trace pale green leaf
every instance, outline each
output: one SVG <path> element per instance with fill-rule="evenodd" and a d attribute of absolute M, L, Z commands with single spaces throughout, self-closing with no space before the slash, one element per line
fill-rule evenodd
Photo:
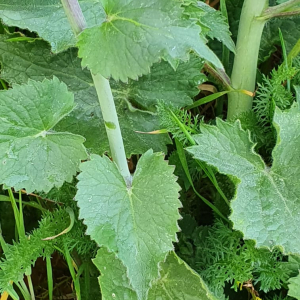
<path fill-rule="evenodd" d="M 298 160 L 300 153 L 300 111 L 296 104 L 287 113 L 276 109 L 274 120 L 274 125 L 277 131 L 277 143 L 272 155 L 273 159 L 272 167 L 267 166 L 259 155 L 254 152 L 254 144 L 250 141 L 249 133 L 242 130 L 239 121 L 233 124 L 217 120 L 217 126 L 202 126 L 202 135 L 194 136 L 198 146 L 189 147 L 188 151 L 194 155 L 196 159 L 202 160 L 218 168 L 221 173 L 231 175 L 238 179 L 236 194 L 231 204 L 232 212 L 230 218 L 234 224 L 234 228 L 243 232 L 245 238 L 255 240 L 257 245 L 272 248 L 280 245 L 285 253 L 300 253 L 300 240 L 297 229 L 300 221 L 300 206 L 298 194 L 300 171 Z"/>
<path fill-rule="evenodd" d="M 193 20 L 183 20 L 182 17 L 183 10 L 178 2 L 166 0 L 153 0 L 142 2 L 139 0 L 128 1 L 124 0 L 110 1 L 102 0 L 103 6 L 107 15 L 107 21 L 99 26 L 84 30 L 78 37 L 79 56 L 83 59 L 83 66 L 89 67 L 93 73 L 100 73 L 105 77 L 109 77 L 126 82 L 129 78 L 136 79 L 141 75 L 149 73 L 151 65 L 162 58 L 169 61 L 174 67 L 177 60 L 188 60 L 190 50 L 194 50 L 199 56 L 211 62 L 217 67 L 222 68 L 222 65 L 216 55 L 205 45 L 205 41 L 199 36 L 201 28 L 195 24 Z"/>
<path fill-rule="evenodd" d="M 15 26 L 32 31 L 37 32 L 39 36 L 48 41 L 51 45 L 53 52 L 59 52 L 75 45 L 76 40 L 64 11 L 60 0 L 27 0 L 24 4 L 24 0 L 1 0 L 0 5 L 0 17 L 4 23 L 10 26 Z M 89 26 L 93 26 L 101 24 L 105 19 L 106 17 L 101 4 L 98 0 L 79 0 L 80 5 L 88 25 Z"/>
<path fill-rule="evenodd" d="M 35 190 L 48 192 L 54 186 L 60 187 L 66 181 L 70 182 L 77 171 L 81 160 L 87 159 L 87 155 L 83 144 L 84 138 L 80 136 L 68 133 L 52 131 L 52 128 L 65 116 L 71 112 L 74 106 L 73 95 L 66 89 L 68 88 L 55 77 L 53 80 L 45 80 L 42 82 L 29 81 L 27 85 L 20 86 L 16 85 L 12 89 L 0 92 L 0 160 L 1 166 L 0 179 L 0 183 L 13 187 L 18 190 L 24 188 L 29 193 Z"/>
<path fill-rule="evenodd" d="M 87 226 L 87 234 L 101 246 L 105 246 L 111 251 L 115 252 L 126 268 L 132 286 L 138 295 L 139 299 L 145 299 L 151 281 L 158 277 L 158 263 L 165 259 L 167 252 L 173 249 L 172 241 L 176 241 L 176 233 L 178 229 L 177 221 L 180 216 L 178 210 L 180 203 L 178 199 L 179 186 L 173 173 L 174 168 L 169 166 L 162 155 L 149 150 L 140 158 L 134 175 L 131 187 L 127 187 L 115 164 L 106 157 L 102 157 L 95 155 L 90 156 L 92 160 L 82 164 L 81 168 L 82 172 L 78 177 L 79 181 L 76 199 L 80 208 L 80 217 Z"/>
<path fill-rule="evenodd" d="M 148 300 L 217 300 L 212 294 L 200 276 L 173 252 L 171 252 L 168 256 L 165 263 L 161 263 L 160 278 L 155 281 L 154 282 L 150 291 Z"/>
<path fill-rule="evenodd" d="M 298 300 L 300 300 L 300 273 L 298 276 L 290 278 L 289 280 L 288 289 L 289 287 L 288 295 L 297 299 Z"/>
<path fill-rule="evenodd" d="M 194 271 L 173 252 L 171 252 L 167 257 L 166 261 L 160 264 L 160 277 L 153 282 L 147 300 L 217 300 L 211 293 L 199 275 Z M 96 257 L 93 261 L 102 274 L 99 278 L 103 300 L 115 298 L 115 299 L 130 300 L 138 300 L 137 296 L 135 292 L 132 288 L 126 274 L 126 269 L 122 263 L 113 253 L 109 253 L 105 248 L 101 248 L 98 252 Z"/>
<path fill-rule="evenodd" d="M 108 252 L 107 248 L 103 247 L 98 250 L 97 255 L 93 260 L 93 262 L 101 273 L 101 276 L 99 276 L 99 283 L 101 290 L 102 300 L 112 299 L 133 300 L 139 300 L 136 293 L 130 284 L 130 282 L 127 276 L 126 268 L 113 252 Z"/>
<path fill-rule="evenodd" d="M 216 39 L 223 43 L 230 51 L 235 52 L 235 47 L 234 43 L 231 38 L 231 34 L 229 30 L 229 26 L 225 18 L 220 11 L 218 11 L 203 2 L 194 0 L 192 1 L 187 1 L 185 10 L 185 14 L 187 14 L 189 18 L 193 18 L 197 20 L 201 25 L 205 27 L 205 34 L 211 38 Z"/>

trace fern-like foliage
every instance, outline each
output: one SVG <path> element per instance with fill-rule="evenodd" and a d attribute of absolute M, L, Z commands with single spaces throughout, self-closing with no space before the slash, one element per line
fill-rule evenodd
<path fill-rule="evenodd" d="M 273 69 L 272 73 L 270 78 L 263 75 L 263 83 L 259 85 L 258 91 L 254 100 L 254 110 L 262 126 L 268 126 L 272 123 L 274 112 L 276 106 L 282 110 L 288 109 L 294 99 L 292 93 L 286 89 L 284 85 L 286 81 L 291 79 L 297 72 L 296 68 L 288 68 L 284 65 L 280 65 L 278 69 Z"/>
<path fill-rule="evenodd" d="M 78 255 L 88 257 L 86 258 L 91 258 L 95 257 L 98 248 L 95 242 L 91 240 L 89 236 L 85 234 L 86 228 L 82 221 L 79 220 L 78 215 L 78 208 L 74 199 L 76 192 L 76 181 L 69 183 L 65 182 L 61 188 L 54 187 L 49 193 L 45 194 L 40 194 L 41 197 L 53 200 L 53 201 L 63 203 L 67 206 L 72 208 L 75 214 L 75 218 L 74 225 L 72 229 L 68 234 L 64 236 L 64 241 L 67 245 L 69 251 L 75 250 Z"/>
<path fill-rule="evenodd" d="M 0 293 L 1 293 L 10 288 L 10 281 L 17 282 L 21 281 L 27 269 L 31 267 L 39 257 L 44 257 L 47 255 L 51 255 L 55 250 L 55 246 L 60 246 L 64 235 L 52 240 L 42 240 L 46 238 L 54 236 L 61 232 L 69 226 L 70 222 L 69 214 L 65 210 L 61 209 L 54 212 L 46 212 L 39 224 L 39 227 L 26 237 L 21 239 L 19 243 L 15 243 L 12 245 L 8 245 L 7 250 L 5 253 L 5 259 L 2 260 L 0 264 Z"/>
<path fill-rule="evenodd" d="M 179 251 L 180 256 L 181 249 L 185 249 L 183 256 L 193 267 L 196 271 L 200 273 L 207 282 L 209 286 L 218 291 L 222 291 L 226 283 L 231 284 L 234 289 L 238 290 L 239 284 L 250 281 L 258 291 L 267 292 L 281 288 L 282 284 L 286 284 L 289 276 L 287 271 L 289 266 L 284 260 L 282 253 L 277 248 L 272 252 L 266 249 L 256 249 L 253 241 L 248 240 L 244 241 L 240 232 L 233 230 L 219 220 L 212 226 L 203 226 L 197 227 L 189 237 L 181 237 Z M 184 247 L 183 243 L 190 246 Z"/>
<path fill-rule="evenodd" d="M 269 153 L 274 146 L 276 134 L 272 124 L 275 108 L 276 106 L 282 110 L 288 109 L 291 105 L 294 100 L 293 94 L 286 87 L 286 82 L 292 78 L 297 73 L 297 69 L 293 67 L 288 68 L 284 65 L 280 65 L 277 70 L 273 69 L 269 78 L 263 75 L 263 82 L 259 86 L 254 101 L 254 105 L 253 109 L 257 118 L 259 127 L 261 128 L 260 132 L 260 137 L 264 136 L 263 142 L 265 143 L 265 147 Z M 249 130 L 256 132 L 254 135 L 259 131 Z"/>
<path fill-rule="evenodd" d="M 168 105 L 162 102 L 158 102 L 157 108 L 157 112 L 160 119 L 160 123 L 163 128 L 168 130 L 172 134 L 174 138 L 176 138 L 185 146 L 190 145 L 190 142 L 188 140 L 187 134 L 196 134 L 200 132 L 200 129 L 199 129 L 201 121 L 199 116 L 194 116 L 189 112 L 183 109 L 177 108 L 171 105 L 172 104 Z"/>

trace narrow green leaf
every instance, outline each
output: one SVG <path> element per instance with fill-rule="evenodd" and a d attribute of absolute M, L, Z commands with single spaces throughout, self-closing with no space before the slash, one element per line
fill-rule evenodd
<path fill-rule="evenodd" d="M 299 185 L 300 169 L 297 163 L 300 152 L 300 132 L 298 124 L 300 124 L 300 111 L 297 103 L 288 111 L 282 112 L 276 108 L 274 119 L 274 125 L 277 131 L 277 143 L 272 155 L 273 159 L 273 167 L 266 166 L 261 157 L 253 151 L 254 145 L 249 137 L 249 133 L 242 130 L 239 121 L 233 124 L 217 120 L 217 126 L 202 126 L 202 135 L 194 136 L 198 145 L 188 148 L 188 151 L 194 155 L 196 159 L 202 160 L 217 167 L 221 173 L 237 177 L 237 188 L 236 195 L 231 203 L 232 211 L 230 218 L 234 224 L 234 228 L 243 232 L 246 239 L 252 239 L 256 241 L 257 246 L 272 248 L 276 246 L 282 247 L 285 253 L 300 253 L 300 241 L 297 230 L 300 219 L 300 207 L 297 189 Z"/>
<path fill-rule="evenodd" d="M 55 186 L 60 187 L 66 181 L 70 182 L 77 171 L 81 160 L 87 159 L 87 155 L 83 144 L 84 138 L 80 136 L 68 133 L 60 132 L 54 132 L 52 129 L 62 118 L 71 112 L 74 106 L 73 95 L 66 89 L 68 88 L 56 78 L 52 80 L 45 80 L 42 82 L 37 82 L 30 80 L 27 85 L 20 86 L 16 85 L 10 90 L 0 92 L 0 104 L 1 108 L 0 117 L 0 160 L 1 164 L 0 183 L 18 189 L 25 188 L 29 194 L 35 190 L 47 192 Z"/>
<path fill-rule="evenodd" d="M 173 252 L 168 254 L 166 261 L 160 264 L 160 277 L 153 282 L 147 300 L 217 300 L 210 292 L 200 276 L 185 263 Z M 115 298 L 116 299 L 133 300 L 137 300 L 138 298 L 135 292 L 132 288 L 129 280 L 126 274 L 126 269 L 122 263 L 113 253 L 109 253 L 106 248 L 101 248 L 98 252 L 96 257 L 93 261 L 102 274 L 99 278 L 103 300 Z"/>
<path fill-rule="evenodd" d="M 83 59 L 83 66 L 89 67 L 94 74 L 100 73 L 105 77 L 112 77 L 117 80 L 121 80 L 127 83 L 128 78 L 136 79 L 141 75 L 149 73 L 151 65 L 162 58 L 169 61 L 172 66 L 176 66 L 178 60 L 188 61 L 189 53 L 192 49 L 201 57 L 214 64 L 217 68 L 222 68 L 222 64 L 214 53 L 205 45 L 205 41 L 199 36 L 201 28 L 198 25 L 194 24 L 195 20 L 183 20 L 182 17 L 183 10 L 178 2 L 166 0 L 151 0 L 146 2 L 142 2 L 138 0 L 133 0 L 129 2 L 125 0 L 112 1 L 102 0 L 103 6 L 107 15 L 106 22 L 98 26 L 84 30 L 78 37 L 79 56 Z"/>
<path fill-rule="evenodd" d="M 172 241 L 176 241 L 176 233 L 179 229 L 176 221 L 180 218 L 178 209 L 181 205 L 178 199 L 179 186 L 173 173 L 174 168 L 167 165 L 162 156 L 149 150 L 139 161 L 134 175 L 131 187 L 127 187 L 115 164 L 106 157 L 102 157 L 95 155 L 91 155 L 91 161 L 82 164 L 81 168 L 82 172 L 78 177 L 79 181 L 76 199 L 80 208 L 80 216 L 88 227 L 87 232 L 100 246 L 104 246 L 115 253 L 125 266 L 132 286 L 137 293 L 139 299 L 145 299 L 152 280 L 158 277 L 158 263 L 164 260 L 167 252 L 173 249 Z"/>
<path fill-rule="evenodd" d="M 53 52 L 59 52 L 75 45 L 76 41 L 75 37 L 71 29 L 60 0 L 27 0 L 25 4 L 23 0 L 1 0 L 0 7 L 0 17 L 7 26 L 15 26 L 32 31 L 37 32 L 40 37 L 46 40 L 50 43 Z M 96 0 L 79 0 L 82 10 L 87 22 L 88 26 L 93 26 L 98 25 L 105 21 L 105 17 L 106 17 L 100 2 Z"/>

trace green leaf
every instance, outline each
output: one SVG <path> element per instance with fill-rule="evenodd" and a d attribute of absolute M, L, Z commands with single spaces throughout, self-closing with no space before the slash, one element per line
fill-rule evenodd
<path fill-rule="evenodd" d="M 231 204 L 232 212 L 230 218 L 234 224 L 234 228 L 243 232 L 245 238 L 255 240 L 258 247 L 265 247 L 272 248 L 277 245 L 282 247 L 285 253 L 300 253 L 300 241 L 297 230 L 300 219 L 300 205 L 297 190 L 299 186 L 300 170 L 297 160 L 300 154 L 300 135 L 299 131 L 300 113 L 299 108 L 296 103 L 289 111 L 283 112 L 276 108 L 274 119 L 274 125 L 277 131 L 277 143 L 273 153 L 273 164 L 271 168 L 265 164 L 260 156 L 254 152 L 254 145 L 249 138 L 249 132 L 242 131 L 239 120 L 233 124 L 217 120 L 217 126 L 202 126 L 202 135 L 194 136 L 198 146 L 189 147 L 188 151 L 194 155 L 196 159 L 202 160 L 218 168 L 219 172 L 225 174 L 233 176 L 237 179 L 237 188 L 236 195 Z"/>
<path fill-rule="evenodd" d="M 76 40 L 64 11 L 60 0 L 27 0 L 25 5 L 24 0 L 2 0 L 0 4 L 0 16 L 4 23 L 10 26 L 15 26 L 32 31 L 37 32 L 39 36 L 46 40 L 50 43 L 53 52 L 59 52 L 65 50 L 70 47 L 75 45 Z M 100 2 L 96 0 L 79 0 L 79 2 L 87 23 L 89 27 L 98 25 L 105 21 L 105 17 L 106 17 Z"/>
<path fill-rule="evenodd" d="M 195 19 L 203 26 L 207 28 L 204 33 L 212 39 L 216 39 L 223 43 L 229 50 L 235 53 L 235 47 L 234 43 L 231 38 L 231 34 L 229 30 L 229 27 L 225 18 L 220 11 L 218 11 L 206 4 L 206 3 L 194 0 L 191 4 L 189 0 L 185 9 L 185 13 L 191 18 Z"/>
<path fill-rule="evenodd" d="M 133 300 L 138 300 L 137 294 L 130 284 L 126 271 L 126 267 L 122 263 L 116 256 L 114 253 L 107 251 L 107 248 L 103 247 L 98 250 L 97 255 L 93 260 L 93 262 L 101 273 L 102 275 L 98 277 L 101 289 L 102 300 L 112 299 Z"/>
<path fill-rule="evenodd" d="M 76 199 L 80 208 L 80 216 L 88 227 L 87 232 L 100 246 L 104 246 L 115 253 L 127 269 L 127 273 L 132 286 L 137 293 L 139 299 L 145 299 L 151 281 L 158 277 L 158 263 L 164 260 L 167 252 L 173 249 L 172 241 L 176 241 L 176 233 L 179 229 L 177 223 L 179 216 L 178 209 L 181 205 L 178 196 L 179 186 L 173 173 L 174 168 L 167 165 L 162 156 L 149 150 L 139 160 L 133 179 L 131 187 L 127 187 L 115 164 L 106 157 L 102 157 L 95 155 L 91 155 L 91 161 L 82 164 L 81 168 L 82 172 L 78 177 L 79 181 Z"/>
<path fill-rule="evenodd" d="M 157 104 L 157 100 L 161 99 L 165 102 L 169 102 L 178 107 L 183 107 L 193 103 L 192 98 L 196 96 L 199 92 L 198 86 L 207 80 L 205 75 L 199 71 L 203 68 L 204 62 L 197 57 L 193 55 L 188 62 L 179 64 L 175 72 L 168 62 L 163 62 L 154 64 L 150 74 L 140 77 L 138 81 L 130 80 L 127 84 L 123 83 L 113 84 L 112 87 L 116 98 L 122 98 L 132 100 L 143 108 L 152 109 Z"/>
<path fill-rule="evenodd" d="M 125 147 L 126 155 L 129 159 L 134 154 L 141 154 L 151 148 L 157 151 L 167 152 L 166 144 L 171 144 L 170 137 L 166 134 L 154 135 L 139 132 L 150 132 L 159 128 L 159 120 L 156 114 L 150 112 L 138 110 L 130 110 L 131 107 L 124 101 L 117 101 L 116 106 Z M 73 115 L 71 115 L 58 124 L 56 128 L 58 130 L 65 130 L 76 133 L 88 138 L 89 142 L 86 146 L 94 153 L 101 154 L 106 152 L 110 153 L 110 150 L 103 119 L 98 102 L 87 103 L 83 103 L 80 101 L 79 105 Z"/>
<path fill-rule="evenodd" d="M 193 270 L 172 251 L 168 256 L 165 263 L 161 263 L 160 278 L 161 279 L 157 279 L 152 285 L 152 287 L 149 293 L 149 300 L 156 300 L 160 299 L 171 300 L 217 300 L 208 289 L 206 285 L 199 275 Z"/>
<path fill-rule="evenodd" d="M 296 43 L 300 36 L 300 32 L 299 28 L 300 24 L 300 17 L 290 17 L 288 18 L 274 18 L 269 21 L 265 26 L 262 37 L 261 41 L 259 57 L 260 61 L 264 61 L 269 58 L 271 54 L 277 50 L 276 46 L 280 47 L 281 46 L 278 28 L 280 28 L 287 48 L 288 53 Z M 291 32 L 291 27 L 293 29 Z"/>
<path fill-rule="evenodd" d="M 152 283 L 147 300 L 216 300 L 216 298 L 211 294 L 200 276 L 185 263 L 172 251 L 167 257 L 166 261 L 160 264 L 160 277 Z M 126 269 L 122 263 L 113 253 L 109 253 L 106 248 L 101 248 L 98 252 L 96 257 L 93 261 L 102 274 L 99 278 L 103 300 L 114 298 L 127 300 L 138 300 L 137 296 L 135 292 L 132 288 L 129 280 L 126 275 Z"/>
<path fill-rule="evenodd" d="M 52 54 L 48 45 L 42 41 L 36 41 L 31 43 L 23 42 L 7 42 L 8 36 L 0 36 L 0 60 L 2 64 L 1 77 L 10 83 L 26 83 L 28 79 L 41 80 L 56 76 L 67 85 L 69 90 L 74 92 L 76 106 L 72 113 L 59 123 L 55 129 L 82 135 L 86 138 L 85 146 L 93 153 L 101 154 L 109 150 L 105 129 L 96 93 L 89 70 L 82 70 L 80 61 L 77 57 L 77 49 L 72 49 L 56 55 Z M 124 104 L 130 100 L 132 104 L 152 109 L 158 99 L 162 99 L 166 102 L 171 102 L 177 106 L 187 105 L 193 101 L 189 99 L 198 93 L 197 85 L 205 80 L 205 76 L 200 73 L 202 62 L 193 55 L 188 63 L 180 63 L 176 72 L 165 62 L 158 63 L 153 65 L 153 73 L 142 77 L 137 81 L 130 80 L 127 85 L 111 81 L 120 120 L 123 135 L 125 139 L 125 146 L 127 158 L 134 154 L 141 154 L 151 148 L 155 151 L 166 151 L 166 144 L 170 143 L 170 139 L 166 134 L 156 135 L 149 135 L 137 133 L 134 131 L 150 132 L 158 129 L 159 120 L 157 116 L 145 111 L 138 110 L 132 111 Z"/>
<path fill-rule="evenodd" d="M 199 56 L 211 62 L 218 68 L 222 68 L 222 65 L 216 55 L 205 45 L 205 41 L 199 36 L 201 28 L 194 24 L 194 20 L 182 20 L 182 14 L 183 10 L 176 1 L 162 0 L 151 0 L 146 2 L 142 2 L 138 0 L 133 0 L 129 2 L 124 0 L 112 1 L 102 0 L 107 16 L 106 22 L 98 26 L 84 30 L 78 37 L 79 56 L 83 59 L 83 66 L 89 67 L 94 74 L 99 73 L 105 77 L 109 77 L 126 82 L 129 78 L 136 79 L 141 75 L 149 73 L 151 65 L 162 58 L 169 61 L 172 66 L 176 66 L 178 60 L 188 61 L 190 50 L 194 50 Z"/>
<path fill-rule="evenodd" d="M 0 104 L 1 108 L 0 117 L 0 160 L 1 164 L 0 183 L 13 187 L 18 190 L 24 188 L 29 193 L 35 190 L 48 192 L 54 186 L 60 187 L 66 181 L 71 182 L 78 169 L 81 160 L 87 159 L 87 155 L 83 144 L 84 138 L 80 136 L 68 133 L 52 131 L 52 128 L 65 116 L 71 112 L 74 106 L 73 95 L 66 89 L 68 88 L 56 78 L 52 80 L 45 80 L 42 82 L 37 82 L 30 80 L 27 85 L 20 86 L 16 85 L 10 90 L 0 92 Z"/>
<path fill-rule="evenodd" d="M 300 300 L 300 274 L 297 276 L 289 279 L 288 289 L 289 287 L 288 295 L 297 299 L 298 300 Z"/>

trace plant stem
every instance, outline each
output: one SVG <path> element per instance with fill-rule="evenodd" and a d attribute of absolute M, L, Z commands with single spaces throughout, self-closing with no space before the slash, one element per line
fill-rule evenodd
<path fill-rule="evenodd" d="M 291 0 L 281 4 L 267 8 L 263 13 L 259 19 L 263 19 L 267 20 L 274 17 L 283 16 L 291 14 L 291 15 L 300 13 L 299 8 L 299 6 L 297 10 L 290 10 L 292 9 L 299 5 L 300 5 L 300 0 Z"/>
<path fill-rule="evenodd" d="M 68 248 L 66 242 L 63 243 L 64 249 L 64 253 L 69 269 L 74 285 L 75 289 L 76 297 L 77 300 L 81 300 L 81 296 L 80 287 L 79 281 L 77 281 L 76 276 L 76 274 L 72 263 L 72 259 Z"/>
<path fill-rule="evenodd" d="M 21 282 L 20 280 L 20 284 L 19 286 L 16 282 L 15 284 L 17 285 L 25 299 L 26 300 L 31 300 L 31 297 L 27 287 L 23 279 Z"/>
<path fill-rule="evenodd" d="M 116 164 L 127 185 L 127 186 L 131 186 L 131 175 L 128 166 L 125 151 L 116 109 L 114 102 L 112 93 L 109 81 L 100 74 L 92 74 L 100 105 L 105 125 L 110 147 L 113 160 Z M 86 23 L 80 7 L 78 1 L 79 0 L 61 0 L 66 14 L 73 30 L 76 35 L 80 33 L 86 27 Z"/>
<path fill-rule="evenodd" d="M 259 20 L 257 19 L 263 12 L 268 5 L 269 0 L 245 0 L 241 15 L 237 41 L 235 58 L 232 72 L 231 81 L 232 87 L 235 89 L 244 89 L 251 92 L 254 92 L 255 86 L 258 56 L 262 33 L 266 20 Z M 229 101 L 227 118 L 230 119 L 246 111 L 251 110 L 253 98 L 250 96 L 236 93 L 232 93 L 228 95 Z"/>
<path fill-rule="evenodd" d="M 111 151 L 112 157 L 114 161 L 118 167 L 121 174 L 124 178 L 128 186 L 132 185 L 131 184 L 131 176 L 129 171 L 122 137 L 119 123 L 116 109 L 110 85 L 108 80 L 104 78 L 101 74 L 92 75 L 93 79 L 97 93 L 105 125 L 110 147 Z"/>
<path fill-rule="evenodd" d="M 47 277 L 48 284 L 48 288 L 49 300 L 53 300 L 53 277 L 52 270 L 51 259 L 51 255 L 47 255 L 46 258 Z"/>
<path fill-rule="evenodd" d="M 86 22 L 84 17 L 80 6 L 78 2 L 78 0 L 61 0 L 64 10 L 67 16 L 68 20 L 75 35 L 77 35 L 83 31 L 86 27 Z"/>
<path fill-rule="evenodd" d="M 29 287 L 31 298 L 31 300 L 35 300 L 35 297 L 34 290 L 32 282 L 31 277 L 30 275 L 27 275 L 27 279 Z"/>
<path fill-rule="evenodd" d="M 15 220 L 18 236 L 20 239 L 20 214 L 17 206 L 16 203 L 14 196 L 11 189 L 9 188 L 8 190 L 9 196 L 12 206 L 14 214 Z"/>

